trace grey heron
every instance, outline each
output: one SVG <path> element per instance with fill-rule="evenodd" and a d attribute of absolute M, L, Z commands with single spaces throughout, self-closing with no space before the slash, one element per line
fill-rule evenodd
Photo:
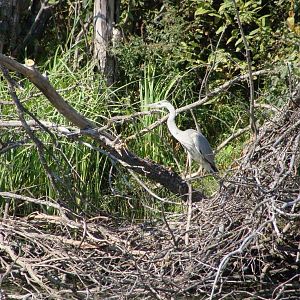
<path fill-rule="evenodd" d="M 169 112 L 169 116 L 167 120 L 167 125 L 169 130 L 171 134 L 176 140 L 180 142 L 187 152 L 188 156 L 189 167 L 191 168 L 192 159 L 198 162 L 204 169 L 210 173 L 214 173 L 219 172 L 215 164 L 213 151 L 208 141 L 205 136 L 201 133 L 193 129 L 180 130 L 175 123 L 176 111 L 174 107 L 170 102 L 166 100 L 162 100 L 162 101 L 147 105 L 147 107 L 154 108 L 166 108 Z"/>

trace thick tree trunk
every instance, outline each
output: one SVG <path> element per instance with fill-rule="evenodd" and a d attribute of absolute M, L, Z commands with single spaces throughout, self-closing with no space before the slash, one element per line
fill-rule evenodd
<path fill-rule="evenodd" d="M 110 53 L 110 49 L 112 45 L 114 30 L 116 24 L 118 20 L 119 11 L 119 7 L 120 3 L 119 0 L 95 0 L 94 3 L 94 56 L 98 63 L 99 70 L 103 73 L 106 78 L 108 86 L 114 83 L 116 78 L 116 64 L 115 57 Z"/>

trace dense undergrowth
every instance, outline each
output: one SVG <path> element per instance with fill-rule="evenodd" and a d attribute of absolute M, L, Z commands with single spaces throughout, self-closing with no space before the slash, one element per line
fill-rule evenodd
<path fill-rule="evenodd" d="M 127 115 L 144 110 L 146 104 L 168 98 L 177 108 L 194 102 L 218 86 L 238 75 L 247 73 L 243 45 L 235 19 L 235 12 L 230 1 L 198 1 L 186 0 L 162 3 L 155 1 L 129 1 L 122 1 L 120 24 L 123 36 L 122 43 L 112 50 L 119 62 L 119 79 L 113 86 L 107 87 L 103 78 L 97 71 L 91 56 L 92 32 L 91 25 L 85 36 L 78 40 L 76 38 L 82 24 L 91 14 L 92 1 L 87 1 L 81 6 L 69 6 L 62 1 L 51 21 L 45 39 L 40 43 L 44 50 L 34 57 L 40 70 L 47 73 L 50 81 L 62 95 L 73 107 L 100 126 L 105 125 L 110 117 L 121 115 Z M 78 141 L 58 136 L 54 138 L 48 132 L 40 132 L 36 135 L 45 143 L 50 167 L 62 180 L 61 191 L 70 188 L 64 199 L 75 212 L 90 214 L 100 210 L 128 218 L 149 218 L 158 215 L 162 208 L 123 168 L 117 165 L 104 154 L 89 147 Z M 290 96 L 299 74 L 297 16 L 299 7 L 288 5 L 287 1 L 253 1 L 238 1 L 242 21 L 251 49 L 253 70 L 268 69 L 276 70 L 276 74 L 255 79 L 256 116 L 260 124 L 271 117 L 276 107 L 281 107 Z M 16 192 L 30 196 L 57 199 L 57 191 L 53 190 L 40 162 L 34 145 L 20 129 L 1 129 L 0 134 L 2 144 L 19 141 L 21 145 L 3 154 L 0 164 L 0 190 Z M 246 81 L 230 88 L 193 111 L 196 121 L 215 149 L 237 129 L 247 127 L 249 122 L 249 88 Z M 138 132 L 160 117 L 155 115 L 141 117 L 130 123 L 112 125 L 111 130 L 125 139 L 128 135 L 137 134 L 136 139 L 129 141 L 128 147 L 140 156 L 150 158 L 181 173 L 185 167 L 185 155 L 183 150 L 172 138 L 164 125 L 141 137 Z M 67 125 L 65 120 L 28 81 L 15 77 L 23 85 L 17 94 L 28 110 L 39 119 Z M 222 174 L 235 166 L 234 162 L 241 155 L 243 147 L 249 137 L 249 131 L 217 152 L 217 162 Z M 24 215 L 42 208 L 15 201 L 11 207 L 11 214 Z M 211 195 L 217 187 L 213 179 L 205 178 L 194 184 Z M 195 123 L 190 112 L 178 116 L 177 121 L 181 128 L 195 128 Z M 14 106 L 6 105 L 1 108 L 1 120 L 15 120 L 17 116 Z M 181 206 L 174 198 L 174 204 L 165 204 L 164 210 L 181 211 Z M 0 82 L 1 100 L 10 101 L 4 82 Z M 60 18 L 68 13 L 71 17 L 66 28 L 60 24 Z M 58 42 L 57 36 L 66 38 L 62 47 Z M 170 195 L 165 191 L 156 190 L 162 196 Z M 3 210 L 6 202 L 0 199 Z M 293 16 L 294 26 L 290 23 Z"/>

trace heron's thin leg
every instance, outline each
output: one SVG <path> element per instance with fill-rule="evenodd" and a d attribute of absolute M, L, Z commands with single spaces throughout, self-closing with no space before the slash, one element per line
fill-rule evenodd
<path fill-rule="evenodd" d="M 189 178 L 191 178 L 191 172 L 192 162 L 192 158 L 190 154 L 188 152 L 188 160 L 189 174 Z"/>
<path fill-rule="evenodd" d="M 188 177 L 189 163 L 190 163 L 189 160 L 190 155 L 189 154 L 186 150 L 185 152 L 187 153 L 186 163 L 185 166 L 184 177 L 187 178 Z"/>
<path fill-rule="evenodd" d="M 187 151 L 187 157 L 185 169 L 185 175 L 184 173 L 185 178 L 190 179 L 191 177 L 191 173 L 192 159 L 189 153 Z"/>

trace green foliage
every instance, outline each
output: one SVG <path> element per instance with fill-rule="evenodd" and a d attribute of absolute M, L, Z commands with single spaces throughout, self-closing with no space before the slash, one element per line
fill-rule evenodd
<path fill-rule="evenodd" d="M 201 1 L 186 0 L 174 3 L 166 2 L 160 7 L 156 2 L 152 3 L 152 7 L 147 10 L 150 4 L 146 5 L 146 1 L 133 2 L 129 5 L 127 1 L 123 1 L 123 9 L 124 13 L 121 17 L 121 21 L 127 41 L 119 45 L 115 52 L 119 60 L 123 73 L 130 81 L 137 80 L 142 74 L 142 64 L 150 62 L 156 64 L 158 73 L 165 71 L 178 73 L 183 70 L 197 69 L 196 76 L 202 77 L 206 67 L 206 63 L 212 54 L 219 61 L 224 63 L 220 66 L 223 72 L 231 73 L 241 70 L 246 70 L 246 63 L 242 54 L 244 47 L 240 32 L 236 22 L 236 15 L 232 0 L 216 1 Z M 251 0 L 247 1 L 237 1 L 240 16 L 246 37 L 249 42 L 256 68 L 264 67 L 265 63 L 275 58 L 278 53 L 278 47 L 283 41 L 279 38 L 281 34 L 286 34 L 286 28 L 282 23 L 288 18 L 288 3 L 283 1 L 266 2 L 261 0 Z M 216 46 L 221 35 L 223 35 L 216 51 L 212 51 Z M 139 13 L 139 18 L 135 14 Z"/>

